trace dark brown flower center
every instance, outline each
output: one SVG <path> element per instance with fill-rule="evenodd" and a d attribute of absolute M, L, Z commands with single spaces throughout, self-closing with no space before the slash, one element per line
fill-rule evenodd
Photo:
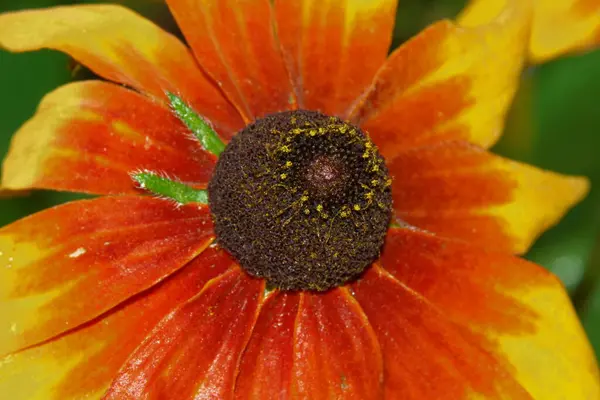
<path fill-rule="evenodd" d="M 325 198 L 333 196 L 338 192 L 344 191 L 348 182 L 348 177 L 344 167 L 344 163 L 340 160 L 334 157 L 325 155 L 318 156 L 308 164 L 304 173 L 304 181 L 307 187 L 314 196 L 321 198 Z"/>
<path fill-rule="evenodd" d="M 391 201 L 390 180 L 384 161 L 371 141 L 356 127 L 337 118 L 314 112 L 303 110 L 279 113 L 260 119 L 249 125 L 235 136 L 221 155 L 208 188 L 210 208 L 213 216 L 218 243 L 229 251 L 251 275 L 264 278 L 273 286 L 285 290 L 326 290 L 343 284 L 356 277 L 379 256 L 391 214 Z"/>

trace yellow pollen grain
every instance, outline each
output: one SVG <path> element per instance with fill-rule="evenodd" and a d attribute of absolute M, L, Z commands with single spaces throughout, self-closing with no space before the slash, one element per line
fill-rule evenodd
<path fill-rule="evenodd" d="M 280 175 L 280 179 L 285 180 L 287 178 L 287 174 L 284 173 Z"/>
<path fill-rule="evenodd" d="M 361 209 L 360 205 L 356 204 L 353 206 L 353 209 L 356 211 L 360 211 Z"/>
<path fill-rule="evenodd" d="M 290 161 L 287 161 L 285 164 L 285 166 L 289 168 L 290 167 L 294 164 Z"/>
<path fill-rule="evenodd" d="M 310 214 L 310 210 L 309 209 L 305 209 L 304 212 L 305 215 L 309 215 Z"/>
<path fill-rule="evenodd" d="M 320 212 L 323 210 L 323 207 L 320 203 L 319 205 L 317 205 L 316 209 L 319 213 Z"/>

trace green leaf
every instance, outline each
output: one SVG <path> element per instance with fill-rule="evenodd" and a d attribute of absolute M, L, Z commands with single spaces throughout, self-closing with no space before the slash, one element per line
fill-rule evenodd
<path fill-rule="evenodd" d="M 208 204 L 208 195 L 206 190 L 195 189 L 180 182 L 178 182 L 150 171 L 135 172 L 131 175 L 133 180 L 137 182 L 141 188 L 159 196 L 171 199 L 181 204 L 196 203 Z"/>
<path fill-rule="evenodd" d="M 174 111 L 180 120 L 191 130 L 195 137 L 201 144 L 204 149 L 218 156 L 224 150 L 225 145 L 218 136 L 217 134 L 204 119 L 200 116 L 188 105 L 180 98 L 171 93 L 167 93 L 170 100 L 171 106 Z"/>

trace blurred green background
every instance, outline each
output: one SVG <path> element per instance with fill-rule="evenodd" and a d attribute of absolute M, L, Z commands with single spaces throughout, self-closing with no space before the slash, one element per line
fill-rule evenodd
<path fill-rule="evenodd" d="M 586 175 L 592 179 L 592 192 L 585 201 L 572 210 L 560 224 L 542 236 L 527 257 L 556 273 L 566 285 L 597 353 L 600 354 L 600 245 L 600 158 L 597 153 L 600 148 L 600 110 L 596 101 L 600 88 L 600 50 L 586 54 L 568 57 L 528 69 L 523 75 L 521 88 L 515 100 L 504 136 L 493 151 L 511 158 L 563 173 Z M 88 79 L 93 75 L 84 69 L 73 70 L 73 64 L 66 55 L 49 51 L 21 54 L 11 54 L 0 50 L 0 159 L 5 155 L 12 135 L 33 113 L 43 94 L 73 79 Z M 432 21 L 445 17 L 454 17 L 464 4 L 464 0 L 401 0 L 394 37 L 394 45 L 400 44 Z M 69 194 L 41 191 L 22 197 L 0 199 L 0 226 L 39 210 L 77 197 Z M 147 16 L 168 30 L 179 33 L 163 2 L 159 0 L 130 0 L 121 2 Z M 37 0 L 22 0 L 18 1 L 0 0 L 0 11 L 66 4 L 83 3 L 84 1 Z"/>

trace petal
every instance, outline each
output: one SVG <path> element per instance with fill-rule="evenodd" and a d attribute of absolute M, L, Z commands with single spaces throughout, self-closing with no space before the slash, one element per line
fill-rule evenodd
<path fill-rule="evenodd" d="M 382 394 L 382 357 L 376 337 L 360 307 L 346 289 L 336 289 L 325 294 L 303 293 L 299 295 L 278 294 L 271 297 L 262 310 L 250 342 L 244 354 L 236 387 L 236 397 L 252 399 L 259 398 L 330 399 L 380 399 Z"/>
<path fill-rule="evenodd" d="M 201 293 L 163 319 L 123 366 L 107 392 L 106 399 L 174 398 L 183 400 L 188 399 L 227 399 L 232 397 L 239 359 L 253 328 L 262 299 L 264 288 L 264 281 L 247 277 L 240 269 L 237 268 L 209 282 Z"/>
<path fill-rule="evenodd" d="M 8 13 L 0 15 L 0 46 L 8 50 L 18 52 L 50 48 L 67 53 L 102 77 L 133 87 L 158 99 L 166 100 L 166 92 L 175 93 L 193 106 L 197 112 L 212 122 L 224 137 L 229 137 L 243 126 L 239 115 L 217 88 L 212 85 L 198 68 L 187 48 L 177 39 L 128 9 L 113 5 L 79 5 Z"/>
<path fill-rule="evenodd" d="M 431 26 L 397 49 L 379 71 L 365 99 L 353 113 L 350 119 L 368 131 L 384 156 L 391 157 L 399 151 L 412 147 L 453 139 L 462 139 L 487 147 L 491 146 L 502 132 L 505 116 L 518 85 L 525 54 L 531 14 L 529 1 L 511 0 L 496 18 L 482 25 L 465 28 L 448 21 L 441 21 Z"/>
<path fill-rule="evenodd" d="M 183 266 L 206 248 L 213 239 L 211 220 L 207 206 L 187 206 L 177 209 L 168 201 L 144 197 L 110 197 L 74 202 L 43 211 L 0 229 L 0 350 L 2 354 L 35 344 L 88 321 L 141 291 L 146 289 Z"/>
<path fill-rule="evenodd" d="M 168 4 L 201 66 L 214 79 L 247 121 L 275 112 L 295 108 L 295 99 L 289 77 L 275 37 L 273 11 L 269 0 L 206 0 L 201 2 L 193 0 L 167 0 Z"/>
<path fill-rule="evenodd" d="M 129 174 L 135 170 L 146 169 L 168 174 L 184 181 L 204 186 L 209 181 L 216 159 L 213 155 L 201 150 L 200 144 L 190 139 L 188 130 L 166 107 L 132 91 L 110 83 L 95 81 L 88 81 L 66 85 L 47 95 L 42 101 L 36 114 L 15 135 L 8 155 L 4 162 L 2 187 L 15 190 L 36 188 L 75 191 L 97 194 L 134 194 L 138 192 Z"/>
<path fill-rule="evenodd" d="M 0 358 L 0 393 L 9 394 L 12 400 L 53 400 L 98 398 L 107 390 L 112 380 L 129 356 L 163 317 L 201 291 L 205 284 L 210 280 L 226 271 L 233 263 L 224 251 L 209 248 L 186 266 L 147 291 L 128 300 L 99 318 L 43 344 Z"/>
<path fill-rule="evenodd" d="M 600 44 L 600 0 L 533 0 L 534 10 L 531 39 L 529 45 L 529 57 L 534 62 L 543 62 L 568 53 L 586 50 L 596 47 Z M 460 17 L 461 21 L 466 24 L 477 24 L 489 14 L 490 10 L 500 7 L 507 0 L 471 0 L 469 4 Z"/>
<path fill-rule="evenodd" d="M 508 367 L 482 344 L 477 336 L 447 320 L 442 311 L 434 307 L 378 267 L 372 267 L 353 288 L 354 295 L 364 310 L 379 339 L 384 361 L 384 397 L 392 399 L 420 400 L 425 399 L 465 399 L 476 398 L 495 399 L 532 400 L 508 372 Z"/>
<path fill-rule="evenodd" d="M 388 165 L 393 178 L 392 191 L 396 216 L 403 221 L 421 228 L 449 237 L 464 239 L 477 244 L 509 252 L 524 253 L 538 235 L 557 222 L 566 213 L 568 209 L 583 198 L 589 190 L 589 184 L 586 178 L 565 176 L 502 158 L 477 147 L 463 142 L 448 142 L 435 146 L 428 146 L 401 153 Z"/>
<path fill-rule="evenodd" d="M 555 277 L 540 267 L 521 259 L 456 242 L 448 241 L 420 232 L 400 228 L 388 234 L 381 261 L 386 271 L 394 277 L 396 284 L 378 274 L 377 280 L 386 281 L 382 286 L 369 283 L 376 290 L 368 292 L 373 296 L 391 286 L 411 294 L 413 303 L 419 302 L 418 309 L 427 309 L 430 315 L 437 313 L 436 322 L 464 330 L 464 338 L 494 355 L 529 393 L 533 399 L 600 399 L 600 382 L 595 358 L 563 287 Z M 482 372 L 488 370 L 484 367 L 467 373 L 489 379 Z M 393 301 L 387 297 L 384 302 L 393 310 Z M 403 303 L 403 309 L 409 311 L 408 303 Z M 365 309 L 370 319 L 372 315 Z M 387 351 L 384 344 L 383 355 Z"/>
<path fill-rule="evenodd" d="M 600 0 L 564 0 L 560 1 L 550 0 L 534 0 L 535 9 L 530 46 L 529 50 L 531 59 L 535 62 L 543 62 L 567 53 L 595 48 L 600 44 Z"/>
<path fill-rule="evenodd" d="M 295 323 L 301 295 L 291 292 L 272 294 L 266 299 L 256 323 L 250 340 L 244 352 L 241 362 L 235 389 L 235 399 L 271 399 L 275 398 L 286 399 L 292 397 L 291 389 L 292 373 L 294 358 L 294 351 L 293 347 L 295 330 Z"/>
<path fill-rule="evenodd" d="M 322 295 L 304 293 L 301 299 L 295 329 L 293 375 L 296 379 L 292 380 L 292 393 L 297 394 L 299 398 L 312 399 L 354 398 L 359 399 L 380 399 L 381 395 L 383 373 L 382 356 L 375 334 L 361 308 L 346 289 L 337 289 Z"/>
<path fill-rule="evenodd" d="M 391 43 L 397 0 L 298 0 L 294 1 L 282 0 L 275 0 L 278 35 L 296 91 L 300 108 L 318 110 L 331 115 L 346 117 L 350 107 L 367 88 L 376 72 L 385 61 Z"/>

